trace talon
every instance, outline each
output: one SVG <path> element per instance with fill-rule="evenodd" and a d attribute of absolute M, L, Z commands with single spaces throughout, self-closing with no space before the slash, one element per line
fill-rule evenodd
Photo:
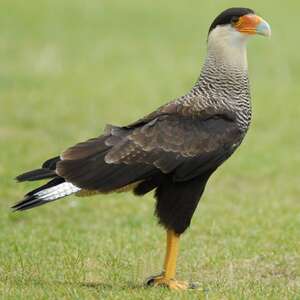
<path fill-rule="evenodd" d="M 163 272 L 160 274 L 148 277 L 145 281 L 145 284 L 148 286 L 154 286 L 156 281 L 159 280 L 161 280 L 163 278 L 164 272 Z"/>
<path fill-rule="evenodd" d="M 165 277 L 164 274 L 160 274 L 162 275 L 153 276 L 149 277 L 146 281 L 147 286 L 160 287 L 166 287 L 172 290 L 186 290 L 191 288 L 195 288 L 195 285 L 193 284 L 189 284 L 188 282 L 182 281 L 178 281 L 174 279 L 170 279 Z"/>

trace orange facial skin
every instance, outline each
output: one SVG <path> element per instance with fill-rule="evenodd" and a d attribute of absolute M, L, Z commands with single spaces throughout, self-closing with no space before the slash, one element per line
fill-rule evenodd
<path fill-rule="evenodd" d="M 252 14 L 248 14 L 239 18 L 239 19 L 235 25 L 236 30 L 242 33 L 247 33 L 245 34 L 253 35 L 257 33 L 257 29 L 256 31 L 257 26 L 263 22 L 264 20 L 260 17 L 256 15 Z"/>

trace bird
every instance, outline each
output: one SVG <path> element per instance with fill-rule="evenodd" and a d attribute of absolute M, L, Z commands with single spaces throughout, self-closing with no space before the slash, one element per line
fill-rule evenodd
<path fill-rule="evenodd" d="M 165 287 L 174 290 L 184 290 L 195 287 L 190 282 L 176 280 L 176 263 L 179 250 L 179 242 L 182 235 L 190 225 L 191 220 L 210 177 L 235 151 L 243 141 L 251 122 L 251 101 L 247 57 L 247 43 L 250 38 L 256 35 L 271 37 L 271 26 L 250 8 L 234 7 L 221 12 L 213 21 L 209 29 L 207 39 L 207 52 L 200 75 L 190 90 L 185 94 L 163 105 L 153 112 L 125 126 L 107 125 L 101 135 L 71 146 L 59 155 L 45 161 L 40 168 L 24 173 L 16 177 L 17 182 L 47 180 L 46 183 L 27 193 L 24 198 L 11 208 L 15 211 L 24 211 L 71 195 L 84 196 L 130 191 L 140 197 L 154 190 L 155 204 L 155 212 L 159 223 L 166 232 L 166 251 L 163 268 L 160 274 L 149 277 L 146 282 L 148 286 Z"/>

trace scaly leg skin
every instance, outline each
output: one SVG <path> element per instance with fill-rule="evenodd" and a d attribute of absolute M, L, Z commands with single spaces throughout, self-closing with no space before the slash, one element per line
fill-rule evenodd
<path fill-rule="evenodd" d="M 167 234 L 167 246 L 164 267 L 164 271 L 159 275 L 150 277 L 146 281 L 147 286 L 162 287 L 167 287 L 173 290 L 186 290 L 191 288 L 193 289 L 197 287 L 193 284 L 183 281 L 178 281 L 174 279 L 176 271 L 176 261 L 178 253 L 179 237 L 174 231 L 168 229 Z"/>

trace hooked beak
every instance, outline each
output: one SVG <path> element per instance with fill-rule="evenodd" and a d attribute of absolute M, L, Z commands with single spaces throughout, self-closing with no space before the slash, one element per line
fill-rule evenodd
<path fill-rule="evenodd" d="M 258 16 L 253 14 L 249 14 L 239 18 L 238 22 L 235 25 L 236 30 L 242 33 L 252 35 L 256 34 L 268 37 L 272 36 L 271 35 L 271 30 L 270 26 L 265 20 Z"/>

